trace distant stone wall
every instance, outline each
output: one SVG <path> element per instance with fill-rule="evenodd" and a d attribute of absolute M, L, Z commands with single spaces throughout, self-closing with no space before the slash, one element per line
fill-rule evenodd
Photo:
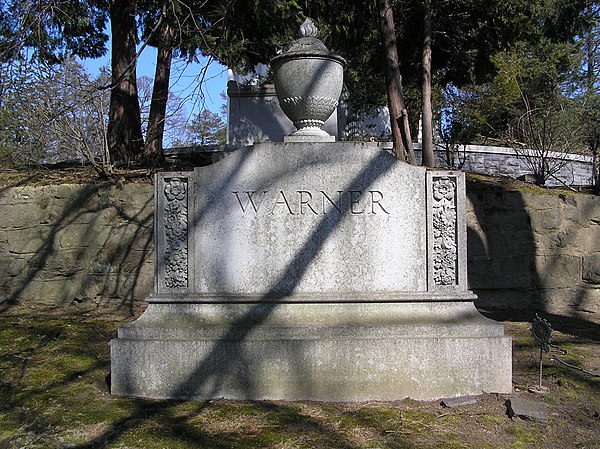
<path fill-rule="evenodd" d="M 516 150 L 512 148 L 503 147 L 472 145 L 461 145 L 456 147 L 453 152 L 449 152 L 441 145 L 436 145 L 435 152 L 438 167 L 453 168 L 459 169 L 469 172 L 489 175 L 510 177 L 515 179 L 534 174 L 525 154 L 529 155 L 530 159 L 537 154 L 529 150 Z M 551 167 L 556 167 L 557 171 L 545 184 L 550 187 L 575 186 L 593 186 L 593 157 L 574 154 L 548 153 L 548 159 Z M 420 163 L 422 156 L 421 143 L 414 143 L 416 160 Z M 391 148 L 391 142 L 382 146 Z"/>
<path fill-rule="evenodd" d="M 454 159 L 454 167 L 470 172 L 493 175 L 506 176 L 514 178 L 534 174 L 533 170 L 527 159 L 535 160 L 536 153 L 529 150 L 516 150 L 512 148 L 474 145 L 462 145 L 457 147 L 453 155 Z M 593 157 L 573 154 L 549 153 L 547 158 L 551 167 L 558 171 L 548 180 L 547 185 L 553 187 L 566 185 L 571 186 L 589 186 L 593 184 Z M 436 153 L 440 166 L 448 166 L 448 154 L 443 147 L 437 146 Z"/>
<path fill-rule="evenodd" d="M 33 301 L 46 304 L 68 305 L 73 303 L 94 301 L 99 303 L 126 304 L 142 299 L 153 290 L 153 189 L 151 185 L 135 184 L 116 185 L 70 185 L 6 188 L 0 189 L 0 298 L 2 304 Z"/>
<path fill-rule="evenodd" d="M 153 186 L 141 184 L 109 185 L 70 185 L 6 188 L 0 190 L 0 296 L 2 304 L 17 301 L 64 305 L 81 302 L 120 305 L 141 301 L 154 290 L 153 239 Z M 483 186 L 470 182 L 467 188 L 468 254 L 469 287 L 479 295 L 478 305 L 485 308 L 547 311 L 562 314 L 581 314 L 586 317 L 600 317 L 600 198 L 586 195 L 558 195 L 508 191 L 500 187 Z"/>

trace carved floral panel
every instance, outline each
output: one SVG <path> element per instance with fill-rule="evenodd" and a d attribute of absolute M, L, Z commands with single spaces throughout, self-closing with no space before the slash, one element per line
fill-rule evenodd
<path fill-rule="evenodd" d="M 163 219 L 165 243 L 164 253 L 165 271 L 164 285 L 168 288 L 187 288 L 189 283 L 188 276 L 188 184 L 187 179 L 175 178 L 166 178 L 164 182 L 164 211 Z"/>
<path fill-rule="evenodd" d="M 433 180 L 433 203 L 432 207 L 433 217 L 433 280 L 435 285 L 442 286 L 453 286 L 458 284 L 458 255 L 457 232 L 457 210 L 456 191 L 457 187 L 456 180 L 449 177 L 435 177 Z"/>

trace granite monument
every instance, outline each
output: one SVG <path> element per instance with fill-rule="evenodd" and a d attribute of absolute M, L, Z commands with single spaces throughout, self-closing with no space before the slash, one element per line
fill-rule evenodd
<path fill-rule="evenodd" d="M 413 399 L 424 400 L 494 392 L 511 392 L 511 339 L 504 335 L 503 325 L 483 317 L 474 306 L 475 295 L 467 289 L 466 264 L 465 180 L 462 172 L 429 170 L 403 163 L 381 149 L 376 143 L 319 141 L 319 132 L 278 143 L 261 143 L 239 149 L 214 165 L 196 168 L 193 172 L 172 172 L 155 175 L 155 293 L 149 297 L 146 312 L 133 323 L 121 326 L 111 345 L 112 394 L 165 399 L 211 399 L 215 398 L 349 401 Z"/>

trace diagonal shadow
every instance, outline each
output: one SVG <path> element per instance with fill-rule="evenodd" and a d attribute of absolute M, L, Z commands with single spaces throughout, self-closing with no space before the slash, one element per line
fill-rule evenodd
<path fill-rule="evenodd" d="M 213 347 L 196 369 L 189 377 L 189 381 L 194 382 L 203 374 L 202 385 L 212 387 L 204 393 L 214 397 L 221 388 L 226 378 L 228 372 L 233 371 L 235 360 L 243 359 L 243 342 L 251 331 L 265 322 L 279 305 L 282 300 L 291 293 L 298 284 L 314 259 L 335 230 L 348 214 L 350 209 L 346 209 L 339 214 L 328 214 L 323 217 L 279 277 L 260 298 L 257 303 L 241 317 L 234 321 L 227 332 Z M 381 151 L 354 177 L 345 190 L 365 190 L 389 171 L 399 162 L 393 156 Z M 188 381 L 170 393 L 173 398 L 187 398 Z M 250 392 L 252 388 L 252 380 L 248 372 L 244 372 L 244 378 L 240 380 Z M 224 351 L 228 352 L 227 362 L 223 362 L 222 355 Z"/>

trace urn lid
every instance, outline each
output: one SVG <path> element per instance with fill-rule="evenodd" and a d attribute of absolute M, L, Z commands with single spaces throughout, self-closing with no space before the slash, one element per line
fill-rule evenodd
<path fill-rule="evenodd" d="M 272 63 L 279 60 L 303 57 L 315 57 L 323 56 L 334 59 L 341 63 L 345 67 L 346 62 L 342 57 L 331 53 L 323 43 L 323 42 L 316 37 L 318 33 L 318 29 L 310 18 L 307 18 L 300 27 L 300 38 L 292 42 L 288 49 L 281 54 L 272 59 Z"/>

